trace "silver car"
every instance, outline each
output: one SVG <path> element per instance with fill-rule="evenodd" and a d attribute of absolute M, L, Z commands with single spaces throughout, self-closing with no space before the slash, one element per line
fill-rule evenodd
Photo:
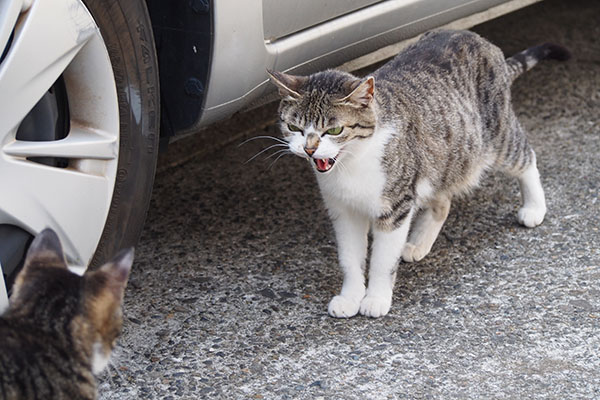
<path fill-rule="evenodd" d="M 9 288 L 21 263 L 30 238 L 48 226 L 59 234 L 70 266 L 77 271 L 102 262 L 120 248 L 134 245 L 140 234 L 150 199 L 158 151 L 178 136 L 195 132 L 238 111 L 263 103 L 273 89 L 268 83 L 266 68 L 294 73 L 308 73 L 333 66 L 353 70 L 394 55 L 405 41 L 427 30 L 445 25 L 464 28 L 537 1 L 525 0 L 253 0 L 0 0 L 0 265 Z M 7 303 L 5 285 L 0 280 L 0 308 Z"/>

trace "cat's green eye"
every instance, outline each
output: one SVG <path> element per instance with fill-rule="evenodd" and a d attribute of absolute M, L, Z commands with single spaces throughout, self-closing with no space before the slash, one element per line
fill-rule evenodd
<path fill-rule="evenodd" d="M 337 126 L 339 127 L 332 128 L 326 131 L 327 134 L 332 135 L 339 135 L 343 131 L 343 127 L 341 126 Z"/>
<path fill-rule="evenodd" d="M 291 124 L 288 124 L 287 126 L 290 131 L 295 132 L 300 132 L 303 130 L 301 129 L 295 125 Z"/>

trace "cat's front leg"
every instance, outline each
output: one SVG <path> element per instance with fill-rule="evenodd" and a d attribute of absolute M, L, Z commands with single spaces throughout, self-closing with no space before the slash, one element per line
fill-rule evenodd
<path fill-rule="evenodd" d="M 332 316 L 338 318 L 350 318 L 358 313 L 361 301 L 365 294 L 365 286 L 364 267 L 367 254 L 369 222 L 367 217 L 354 213 L 348 210 L 335 210 L 334 212 L 330 212 L 335 231 L 338 248 L 338 255 L 339 263 L 343 273 L 343 282 L 340 294 L 332 298 L 328 307 L 328 313 Z"/>
<path fill-rule="evenodd" d="M 403 249 L 406 242 L 413 213 L 412 209 L 396 229 L 391 231 L 386 231 L 375 228 L 373 231 L 373 241 L 369 272 L 369 280 L 366 295 L 363 299 L 360 306 L 360 313 L 366 316 L 376 318 L 386 315 L 389 311 L 391 306 L 397 266 Z"/>

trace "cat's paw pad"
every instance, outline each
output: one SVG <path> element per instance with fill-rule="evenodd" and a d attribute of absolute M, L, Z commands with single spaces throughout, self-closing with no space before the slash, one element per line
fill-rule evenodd
<path fill-rule="evenodd" d="M 337 318 L 349 318 L 354 316 L 358 313 L 360 305 L 360 301 L 356 301 L 348 297 L 338 295 L 333 297 L 329 304 L 328 308 L 328 312 L 330 316 Z"/>
<path fill-rule="evenodd" d="M 367 295 L 361 302 L 360 307 L 360 313 L 368 317 L 376 318 L 384 316 L 388 313 L 391 307 L 391 303 L 392 301 L 391 296 L 389 297 Z"/>
<path fill-rule="evenodd" d="M 537 226 L 541 224 L 544 218 L 546 211 L 546 207 L 522 207 L 518 212 L 518 221 L 523 225 L 527 227 L 532 228 Z"/>
<path fill-rule="evenodd" d="M 427 255 L 429 251 L 425 249 L 420 246 L 415 245 L 411 243 L 406 243 L 402 253 L 402 259 L 406 262 L 416 262 L 421 260 Z"/>

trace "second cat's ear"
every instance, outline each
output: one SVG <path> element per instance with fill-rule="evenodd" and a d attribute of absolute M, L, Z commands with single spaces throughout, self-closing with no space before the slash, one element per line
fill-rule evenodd
<path fill-rule="evenodd" d="M 101 267 L 101 271 L 107 272 L 112 281 L 111 286 L 115 288 L 116 292 L 122 296 L 122 294 L 126 286 L 133 262 L 134 258 L 134 248 L 129 248 L 121 251 L 109 262 Z"/>
<path fill-rule="evenodd" d="M 299 91 L 300 87 L 306 82 L 307 77 L 291 75 L 276 71 L 269 70 L 267 69 L 271 82 L 277 86 L 279 90 L 279 93 L 282 97 L 292 99 L 298 99 L 302 97 Z"/>
<path fill-rule="evenodd" d="M 24 268 L 26 268 L 31 265 L 49 266 L 58 267 L 66 267 L 66 263 L 61 244 L 58 236 L 52 229 L 46 228 L 35 237 L 28 249 L 25 261 Z"/>
<path fill-rule="evenodd" d="M 102 316 L 108 313 L 110 313 L 115 304 L 120 304 L 123 300 L 124 294 L 134 258 L 134 251 L 132 247 L 121 251 L 111 260 L 98 269 L 93 271 L 89 270 L 84 274 L 86 293 L 90 300 L 92 305 L 92 310 Z"/>
<path fill-rule="evenodd" d="M 358 108 L 364 108 L 368 106 L 371 102 L 373 98 L 374 94 L 374 77 L 370 76 L 362 80 L 353 82 L 349 87 L 350 93 L 344 97 L 336 101 L 337 104 L 343 105 L 347 105 Z"/>

